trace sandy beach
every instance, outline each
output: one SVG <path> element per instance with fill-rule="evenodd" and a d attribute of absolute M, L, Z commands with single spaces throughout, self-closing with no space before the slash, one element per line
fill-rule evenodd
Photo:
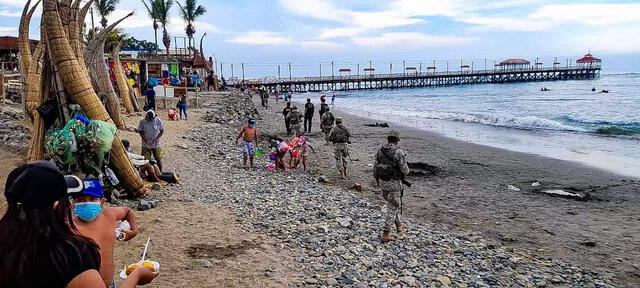
<path fill-rule="evenodd" d="M 384 142 L 389 128 L 364 126 L 374 121 L 338 112 L 352 132 L 350 179 L 340 180 L 335 170 L 332 146 L 325 145 L 316 118 L 310 139 L 318 153 L 310 155 L 311 173 L 304 174 L 299 170 L 285 173 L 266 171 L 267 157 L 259 157 L 255 169 L 241 169 L 240 148 L 232 144 L 243 121 L 257 110 L 263 148 L 270 135 L 286 136 L 281 111 L 285 104 L 270 102 L 270 109 L 262 109 L 256 96 L 252 101 L 236 94 L 218 93 L 207 97 L 200 109 L 191 109 L 189 121 L 168 122 L 162 110 L 167 132 L 163 140 L 166 170 L 178 173 L 183 182 L 151 193 L 148 200 L 158 200 L 158 207 L 136 212 L 141 228 L 141 234 L 132 241 L 116 244 L 116 266 L 136 261 L 148 236 L 154 239 L 149 257 L 162 263 L 162 274 L 149 287 L 395 287 L 635 287 L 640 281 L 640 253 L 637 245 L 640 222 L 637 212 L 639 182 L 568 162 L 459 142 L 427 132 L 398 127 L 402 132 L 401 146 L 407 151 L 409 162 L 416 163 L 409 181 L 415 185 L 404 194 L 404 213 L 410 228 L 396 243 L 380 244 L 379 239 L 383 218 L 384 202 L 372 184 L 371 169 L 374 151 Z M 585 201 L 552 197 L 539 192 L 547 189 L 560 189 L 592 197 Z M 19 154 L 5 153 L 5 171 L 20 161 Z M 130 139 L 138 151 L 137 134 L 121 132 L 122 137 Z M 136 125 L 140 116 L 134 115 L 127 117 L 128 125 Z M 120 200 L 119 205 L 135 207 L 138 201 Z M 365 190 L 359 193 L 351 188 L 356 183 L 364 184 Z M 520 188 L 517 192 L 509 189 L 508 184 Z"/>

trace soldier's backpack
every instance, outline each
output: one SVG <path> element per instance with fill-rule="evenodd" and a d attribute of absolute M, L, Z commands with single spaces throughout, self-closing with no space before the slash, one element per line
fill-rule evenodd
<path fill-rule="evenodd" d="M 337 126 L 335 127 L 334 127 L 331 134 L 331 138 L 329 139 L 328 140 L 334 143 L 347 143 L 349 139 L 348 138 L 348 134 L 346 130 Z"/>
<path fill-rule="evenodd" d="M 299 112 L 295 111 L 296 112 L 290 112 L 289 116 L 290 118 L 290 123 L 291 125 L 295 125 L 300 124 L 300 116 Z"/>
<path fill-rule="evenodd" d="M 335 120 L 334 116 L 333 115 L 331 111 L 327 112 L 323 115 L 322 124 L 325 126 L 332 126 Z"/>
<path fill-rule="evenodd" d="M 384 181 L 399 180 L 402 174 L 399 170 L 399 166 L 397 162 L 394 158 L 397 148 L 393 147 L 383 147 L 377 152 L 376 157 L 377 163 L 375 167 L 374 166 L 376 179 L 379 179 Z"/>
<path fill-rule="evenodd" d="M 324 103 L 322 103 L 319 111 L 321 113 L 319 114 L 323 114 L 328 110 L 326 109 L 330 106 L 328 104 Z"/>

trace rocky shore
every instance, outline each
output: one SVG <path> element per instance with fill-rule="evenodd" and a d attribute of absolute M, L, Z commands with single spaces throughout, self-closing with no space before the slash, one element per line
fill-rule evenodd
<path fill-rule="evenodd" d="M 323 145 L 319 134 L 310 137 L 319 151 L 317 156 L 312 153 L 312 173 L 288 172 L 271 172 L 264 168 L 267 162 L 267 157 L 258 158 L 256 169 L 242 169 L 240 151 L 233 143 L 238 130 L 248 116 L 261 119 L 258 124 L 263 136 L 262 141 L 267 141 L 266 135 L 282 135 L 282 121 L 276 110 L 261 110 L 258 117 L 252 99 L 247 96 L 235 94 L 227 97 L 216 97 L 206 104 L 204 122 L 183 135 L 184 145 L 180 152 L 183 163 L 184 184 L 155 194 L 156 198 L 166 201 L 199 202 L 229 209 L 237 218 L 241 227 L 248 232 L 263 234 L 273 239 L 276 245 L 287 251 L 304 276 L 293 280 L 288 286 L 328 287 L 335 286 L 364 287 L 616 287 L 609 277 L 553 258 L 503 246 L 479 233 L 450 230 L 444 225 L 408 217 L 408 228 L 395 243 L 381 244 L 379 240 L 385 206 L 374 190 L 368 188 L 363 192 L 342 188 L 350 185 L 334 181 L 331 167 L 334 159 L 328 157 L 332 147 Z M 279 273 L 265 270 L 264 278 L 279 278 Z M 317 165 L 322 161 L 328 161 L 328 165 Z M 361 165 L 368 165 L 363 158 Z"/>

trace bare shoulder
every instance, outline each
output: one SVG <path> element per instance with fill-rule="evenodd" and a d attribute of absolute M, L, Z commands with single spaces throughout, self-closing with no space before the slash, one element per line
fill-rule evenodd
<path fill-rule="evenodd" d="M 103 209 L 102 213 L 109 218 L 115 221 L 120 220 L 130 211 L 130 208 L 124 207 L 107 207 Z"/>

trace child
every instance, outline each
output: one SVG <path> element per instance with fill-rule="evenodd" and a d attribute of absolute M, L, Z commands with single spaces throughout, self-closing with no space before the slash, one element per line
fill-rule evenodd
<path fill-rule="evenodd" d="M 280 138 L 278 137 L 274 137 L 270 139 L 270 141 L 272 150 L 275 154 L 276 156 L 275 161 L 276 169 L 280 169 L 284 171 L 287 171 L 287 167 L 285 163 L 284 158 L 289 150 L 289 145 Z"/>
<path fill-rule="evenodd" d="M 170 121 L 178 121 L 178 116 L 177 112 L 174 108 L 170 108 L 168 111 L 168 117 Z"/>
<path fill-rule="evenodd" d="M 306 160 L 308 156 L 308 151 L 309 147 L 311 149 L 313 153 L 316 153 L 314 149 L 308 141 L 304 136 L 300 136 L 296 148 L 298 152 L 298 154 L 295 161 L 295 164 L 294 168 L 297 168 L 300 162 L 302 162 L 303 168 L 303 172 L 307 173 L 307 169 Z"/>
<path fill-rule="evenodd" d="M 80 233 L 96 242 L 100 248 L 101 262 L 99 271 L 101 276 L 107 287 L 115 287 L 114 278 L 114 249 L 116 222 L 125 220 L 129 222 L 131 230 L 123 230 L 124 237 L 123 241 L 128 241 L 135 237 L 138 233 L 138 229 L 135 217 L 131 209 L 124 207 L 103 207 L 105 202 L 102 186 L 98 180 L 87 180 L 83 180 L 83 187 L 82 191 L 76 193 L 70 194 L 73 199 L 74 209 L 74 223 L 77 227 Z"/>
<path fill-rule="evenodd" d="M 240 137 L 243 139 L 242 145 L 243 161 L 243 167 L 247 167 L 247 161 L 249 158 L 251 168 L 254 168 L 254 163 L 255 147 L 258 146 L 259 133 L 257 128 L 255 128 L 257 122 L 253 119 L 248 119 L 248 125 L 242 127 L 240 132 L 237 137 L 235 142 L 237 146 Z"/>

